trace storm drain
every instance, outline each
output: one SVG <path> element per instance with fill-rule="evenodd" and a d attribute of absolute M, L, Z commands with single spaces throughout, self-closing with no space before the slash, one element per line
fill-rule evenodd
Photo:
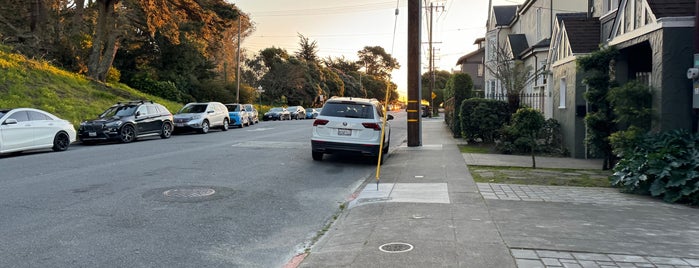
<path fill-rule="evenodd" d="M 170 189 L 163 192 L 163 196 L 171 198 L 198 198 L 207 197 L 212 195 L 216 193 L 215 189 L 210 188 L 198 187 L 193 187 L 191 188 L 180 188 Z"/>
<path fill-rule="evenodd" d="M 414 248 L 411 244 L 396 242 L 391 242 L 393 243 L 388 243 L 380 246 L 379 248 L 382 252 L 391 253 L 402 253 L 410 251 Z"/>

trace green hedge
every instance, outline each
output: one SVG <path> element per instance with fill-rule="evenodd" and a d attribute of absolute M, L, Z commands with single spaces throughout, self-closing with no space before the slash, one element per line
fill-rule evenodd
<path fill-rule="evenodd" d="M 620 160 L 614 168 L 615 172 L 612 176 L 612 185 L 623 187 L 625 191 L 634 193 L 647 194 L 657 197 L 661 197 L 667 202 L 680 202 L 694 204 L 699 204 L 699 135 L 692 134 L 685 130 L 675 130 L 656 134 L 646 134 L 638 138 L 635 148 L 625 151 Z"/>
<path fill-rule="evenodd" d="M 459 117 L 462 137 L 470 141 L 481 140 L 486 143 L 493 143 L 499 136 L 499 130 L 510 120 L 511 114 L 508 107 L 508 103 L 504 101 L 493 100 L 489 99 L 474 98 L 465 100 L 461 103 Z"/>

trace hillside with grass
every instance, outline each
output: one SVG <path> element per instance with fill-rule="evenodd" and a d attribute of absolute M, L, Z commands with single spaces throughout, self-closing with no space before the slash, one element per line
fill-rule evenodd
<path fill-rule="evenodd" d="M 88 79 L 82 75 L 66 71 L 56 67 L 45 61 L 29 59 L 20 54 L 12 53 L 10 47 L 0 46 L 0 109 L 17 108 L 24 107 L 45 110 L 71 122 L 77 127 L 81 121 L 94 118 L 116 102 L 134 100 L 152 100 L 166 106 L 173 114 L 183 106 L 182 104 L 166 100 L 146 94 L 122 84 L 102 83 Z"/>

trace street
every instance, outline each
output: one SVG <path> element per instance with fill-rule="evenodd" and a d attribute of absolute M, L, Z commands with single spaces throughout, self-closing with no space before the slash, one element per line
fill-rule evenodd
<path fill-rule="evenodd" d="M 0 267 L 279 267 L 304 248 L 331 219 L 351 194 L 367 179 L 372 179 L 377 163 L 371 159 L 328 155 L 320 162 L 311 160 L 310 144 L 312 120 L 270 121 L 241 129 L 233 128 L 225 132 L 214 130 L 207 134 L 179 133 L 169 139 L 147 138 L 128 144 L 111 143 L 88 146 L 74 143 L 66 152 L 42 152 L 0 156 Z M 397 118 L 392 121 L 391 146 L 400 146 L 406 135 L 406 113 L 392 113 Z"/>

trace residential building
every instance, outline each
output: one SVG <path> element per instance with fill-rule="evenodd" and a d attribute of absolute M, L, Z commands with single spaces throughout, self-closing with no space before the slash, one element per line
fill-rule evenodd
<path fill-rule="evenodd" d="M 585 76 L 576 69 L 576 59 L 594 51 L 600 46 L 614 46 L 619 50 L 620 54 L 613 67 L 614 78 L 620 85 L 632 80 L 641 81 L 649 85 L 653 96 L 652 108 L 654 112 L 653 130 L 691 129 L 694 120 L 691 105 L 692 98 L 691 81 L 685 78 L 686 70 L 693 65 L 694 8 L 696 0 L 593 0 L 589 14 L 560 14 L 555 22 L 548 58 L 551 101 L 544 110 L 550 110 L 553 118 L 561 123 L 565 147 L 570 151 L 572 156 L 580 158 L 590 156 L 584 147 L 585 127 L 583 119 L 587 111 L 586 103 L 582 96 L 586 89 L 582 82 Z"/>
<path fill-rule="evenodd" d="M 459 58 L 456 65 L 460 66 L 460 72 L 463 73 L 468 74 L 471 78 L 473 82 L 473 89 L 474 95 L 483 97 L 484 93 L 484 86 L 485 82 L 484 78 L 485 72 L 484 62 L 485 50 L 485 38 L 479 38 L 475 40 L 474 44 L 478 46 L 476 50 L 465 55 Z"/>

